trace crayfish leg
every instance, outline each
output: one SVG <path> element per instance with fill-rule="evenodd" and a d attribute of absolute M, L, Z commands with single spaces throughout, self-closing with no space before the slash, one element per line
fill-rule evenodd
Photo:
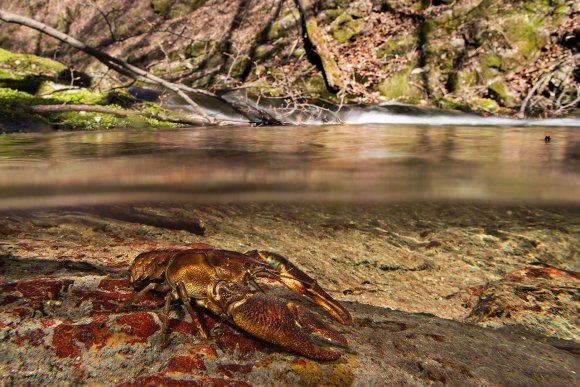
<path fill-rule="evenodd" d="M 177 293 L 187 311 L 192 319 L 192 321 L 196 326 L 204 339 L 208 339 L 209 336 L 199 319 L 199 315 L 193 309 L 190 302 L 191 301 L 184 284 L 183 281 L 179 281 L 176 285 L 177 285 Z"/>
<path fill-rule="evenodd" d="M 171 302 L 173 298 L 172 293 L 167 293 L 165 297 L 165 302 L 164 306 L 163 311 L 160 318 L 162 325 L 162 332 L 161 347 L 165 347 L 168 343 L 169 329 L 169 317 Z"/>
<path fill-rule="evenodd" d="M 142 289 L 139 292 L 123 301 L 115 310 L 116 313 L 120 313 L 123 310 L 128 306 L 144 296 L 148 292 L 153 290 L 161 292 L 166 292 L 170 290 L 170 287 L 157 283 L 152 282 Z"/>

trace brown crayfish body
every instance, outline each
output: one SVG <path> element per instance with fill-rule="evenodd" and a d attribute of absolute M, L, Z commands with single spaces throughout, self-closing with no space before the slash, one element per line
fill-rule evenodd
<path fill-rule="evenodd" d="M 207 334 L 198 319 L 192 305 L 204 307 L 256 337 L 290 350 L 307 357 L 319 360 L 333 360 L 341 357 L 341 352 L 331 347 L 347 347 L 347 341 L 344 336 L 318 319 L 314 314 L 295 303 L 263 293 L 255 280 L 260 277 L 275 280 L 301 293 L 322 307 L 339 322 L 346 325 L 352 323 L 352 317 L 343 307 L 320 287 L 317 282 L 280 255 L 263 251 L 254 251 L 246 253 L 212 249 L 166 249 L 146 252 L 137 256 L 130 268 L 130 280 L 134 287 L 141 288 L 139 293 L 124 302 L 121 308 L 129 304 L 152 289 L 166 294 L 163 318 L 163 332 L 167 331 L 167 317 L 172 300 L 180 300 L 205 338 Z"/>

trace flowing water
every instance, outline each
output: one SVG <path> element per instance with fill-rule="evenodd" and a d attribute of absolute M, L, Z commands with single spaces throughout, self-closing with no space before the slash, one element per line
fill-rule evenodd
<path fill-rule="evenodd" d="M 580 135 L 577 126 L 545 127 L 389 125 L 368 125 L 273 127 L 214 127 L 181 129 L 105 131 L 101 132 L 16 134 L 0 136 L 0 209 L 122 202 L 163 201 L 209 202 L 224 201 L 266 202 L 270 201 L 378 203 L 441 201 L 576 206 L 580 203 Z"/>

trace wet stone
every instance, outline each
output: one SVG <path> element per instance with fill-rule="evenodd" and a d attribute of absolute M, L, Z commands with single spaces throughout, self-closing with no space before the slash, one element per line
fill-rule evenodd
<path fill-rule="evenodd" d="M 72 285 L 74 281 L 70 279 L 32 279 L 30 280 L 23 280 L 16 283 L 15 290 L 20 293 L 22 297 L 30 301 L 33 307 L 37 308 L 41 308 L 43 301 L 48 300 L 56 300 L 60 298 L 61 293 L 65 292 Z"/>
<path fill-rule="evenodd" d="M 190 353 L 186 355 L 177 355 L 172 357 L 162 371 L 165 373 L 197 373 L 205 371 L 206 369 L 203 356 L 196 353 Z"/>
<path fill-rule="evenodd" d="M 246 374 L 251 372 L 254 366 L 252 363 L 246 364 L 238 364 L 230 363 L 226 364 L 220 363 L 217 368 L 219 372 L 230 378 L 234 377 L 238 373 Z"/>
<path fill-rule="evenodd" d="M 106 340 L 112 335 L 104 322 L 98 321 L 94 321 L 87 324 L 79 324 L 75 325 L 67 324 L 61 324 L 54 328 L 54 332 L 52 342 L 52 346 L 55 350 L 56 356 L 62 358 L 66 357 L 75 358 L 79 355 L 83 347 L 88 350 L 93 347 L 100 348 L 106 344 Z"/>
<path fill-rule="evenodd" d="M 128 342 L 145 342 L 152 335 L 160 329 L 160 327 L 150 313 L 140 312 L 134 312 L 136 313 L 127 314 L 117 318 L 116 323 L 127 326 L 122 330 L 126 333 L 135 336 L 135 340 L 131 340 Z"/>

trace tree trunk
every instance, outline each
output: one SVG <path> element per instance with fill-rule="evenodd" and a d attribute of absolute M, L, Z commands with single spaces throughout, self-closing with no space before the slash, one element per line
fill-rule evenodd
<path fill-rule="evenodd" d="M 314 11 L 316 0 L 295 0 L 295 3 L 300 13 L 303 35 L 305 49 L 309 55 L 310 59 L 314 62 L 321 71 L 325 80 L 328 90 L 332 92 L 339 92 L 343 87 L 342 81 L 340 77 L 340 71 L 333 55 L 327 47 L 325 43 L 323 35 L 317 23 L 316 15 Z"/>

